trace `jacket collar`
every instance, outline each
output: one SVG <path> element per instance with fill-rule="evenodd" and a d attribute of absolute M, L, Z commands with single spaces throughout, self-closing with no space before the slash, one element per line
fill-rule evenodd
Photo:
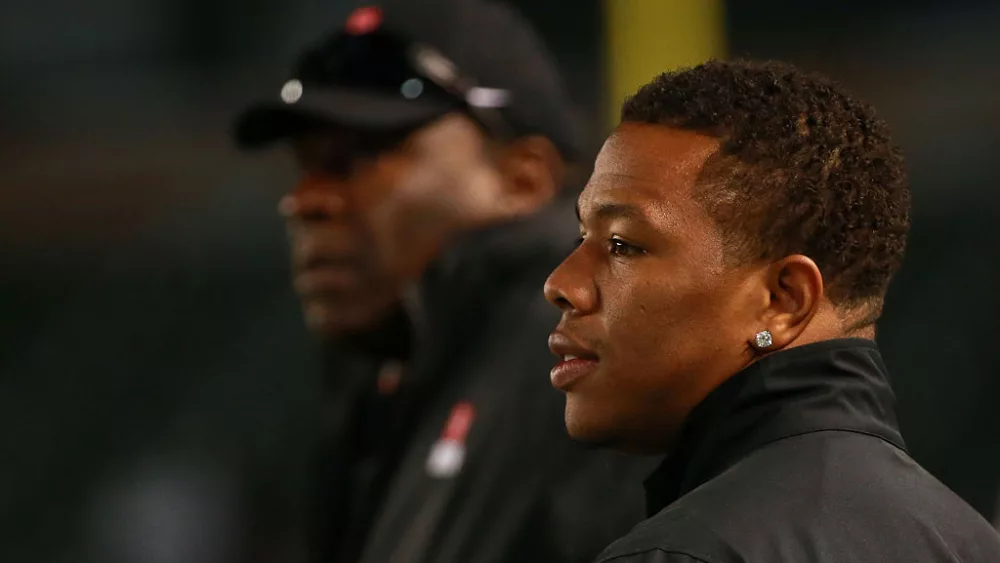
<path fill-rule="evenodd" d="M 899 432 L 894 407 L 895 400 L 881 356 L 874 341 L 859 339 L 838 339 L 812 344 L 779 352 L 763 358 L 727 380 L 709 395 L 689 416 L 675 450 L 646 482 L 647 510 L 652 515 L 705 482 L 713 478 L 745 456 L 769 443 L 796 435 L 825 430 L 851 431 L 873 435 L 904 449 L 905 445 Z"/>

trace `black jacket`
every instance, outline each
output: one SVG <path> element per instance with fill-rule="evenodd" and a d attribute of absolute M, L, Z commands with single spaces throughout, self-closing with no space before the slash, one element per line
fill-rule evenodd
<path fill-rule="evenodd" d="M 876 344 L 866 340 L 837 340 L 805 346 L 764 358 L 720 386 L 692 413 L 675 454 L 647 482 L 648 512 L 654 515 L 607 549 L 598 561 L 622 563 L 763 562 L 829 563 L 920 562 L 1000 563 L 1000 540 L 990 524 L 909 457 L 896 426 L 893 395 Z"/>
<path fill-rule="evenodd" d="M 423 278 L 419 294 L 396 320 L 413 326 L 383 330 L 378 337 L 334 354 L 330 377 L 330 421 L 318 485 L 313 551 L 319 561 L 379 563 L 487 563 L 543 561 L 548 563 L 592 561 L 602 548 L 642 519 L 644 506 L 640 481 L 652 468 L 649 464 L 608 453 L 586 451 L 568 439 L 563 421 L 564 397 L 550 387 L 548 373 L 555 361 L 547 349 L 547 337 L 558 321 L 558 310 L 546 303 L 541 290 L 546 277 L 571 249 L 576 234 L 571 200 L 567 198 L 535 217 L 474 234 L 449 250 Z M 404 365 L 398 389 L 378 384 L 379 372 L 390 379 L 394 357 Z M 357 354 L 359 346 L 369 350 L 367 356 Z"/>

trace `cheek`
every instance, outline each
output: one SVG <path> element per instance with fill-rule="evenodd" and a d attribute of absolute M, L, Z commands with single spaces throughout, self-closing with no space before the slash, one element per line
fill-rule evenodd
<path fill-rule="evenodd" d="M 734 341 L 734 327 L 730 319 L 733 300 L 731 291 L 720 277 L 702 274 L 704 267 L 684 269 L 692 274 L 688 276 L 675 267 L 670 274 L 650 271 L 641 276 L 629 276 L 643 281 L 622 284 L 621 278 L 609 286 L 616 288 L 611 295 L 602 295 L 602 304 L 605 308 L 609 340 L 614 343 L 614 352 L 617 363 L 631 366 L 628 373 L 662 382 L 664 377 L 684 379 L 708 376 L 707 371 L 716 371 L 716 366 L 728 363 L 727 358 L 738 352 L 739 343 Z"/>
<path fill-rule="evenodd" d="M 385 266 L 404 275 L 417 275 L 437 252 L 455 223 L 452 201 L 447 195 L 447 186 L 454 181 L 436 167 L 403 161 L 384 164 L 372 178 L 372 182 L 378 186 L 373 195 L 368 197 L 364 212 L 365 222 L 373 240 L 375 251 Z"/>

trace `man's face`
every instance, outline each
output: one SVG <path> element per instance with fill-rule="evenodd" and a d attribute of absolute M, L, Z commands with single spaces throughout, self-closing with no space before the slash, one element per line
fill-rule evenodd
<path fill-rule="evenodd" d="M 597 159 L 593 175 L 579 199 L 582 243 L 551 275 L 545 286 L 546 297 L 563 311 L 562 320 L 549 342 L 557 356 L 579 358 L 560 362 L 552 371 L 552 384 L 566 393 L 566 423 L 572 437 L 634 451 L 659 452 L 669 450 L 686 416 L 714 387 L 746 365 L 746 348 L 753 312 L 748 296 L 748 270 L 726 266 L 721 238 L 712 219 L 691 194 L 696 178 L 707 157 L 717 149 L 717 140 L 697 134 L 654 125 L 624 124 L 608 139 Z"/>
<path fill-rule="evenodd" d="M 302 178 L 298 187 L 281 201 L 281 212 L 288 222 L 295 289 L 301 299 L 309 327 L 322 336 L 331 337 L 369 330 L 396 304 L 403 289 L 420 275 L 452 233 L 461 228 L 492 198 L 493 178 L 484 156 L 483 140 L 478 130 L 466 118 L 450 116 L 409 134 L 377 135 L 331 129 L 295 138 L 293 145 Z"/>

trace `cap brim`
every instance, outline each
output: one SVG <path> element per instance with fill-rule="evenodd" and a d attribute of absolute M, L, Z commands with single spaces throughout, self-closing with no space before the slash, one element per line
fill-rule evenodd
<path fill-rule="evenodd" d="M 275 101 L 260 102 L 249 107 L 237 117 L 234 131 L 236 142 L 242 149 L 260 147 L 324 125 L 330 125 L 369 130 L 393 130 L 419 127 L 457 109 L 455 105 L 446 101 L 427 99 L 411 100 L 378 92 L 361 92 L 353 90 L 324 89 L 305 93 L 294 104 Z"/>

